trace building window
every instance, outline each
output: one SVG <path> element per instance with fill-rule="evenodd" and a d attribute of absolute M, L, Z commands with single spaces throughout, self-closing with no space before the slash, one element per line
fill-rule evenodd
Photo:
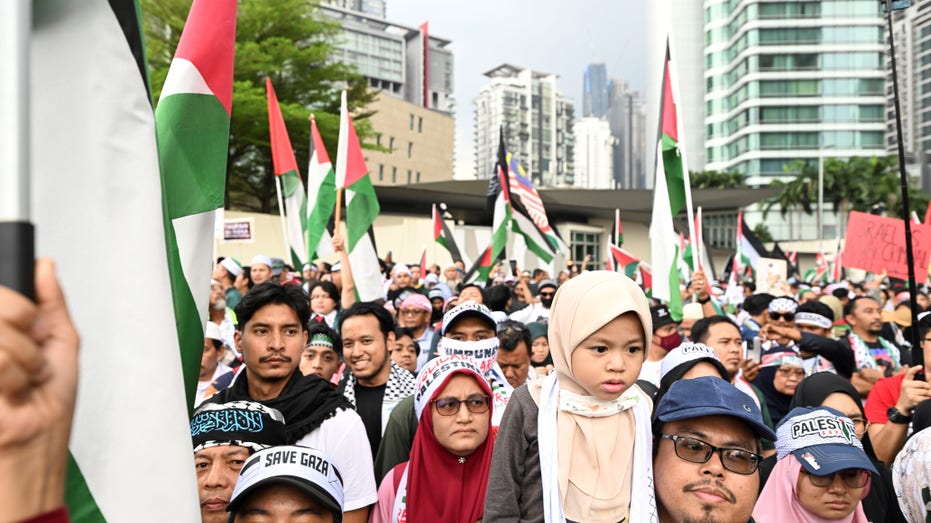
<path fill-rule="evenodd" d="M 412 157 L 412 153 L 413 143 L 411 142 L 409 142 L 407 150 L 407 155 L 408 159 L 411 159 Z"/>
<path fill-rule="evenodd" d="M 413 131 L 414 129 L 414 124 L 415 118 L 413 114 L 410 114 L 409 119 L 409 130 Z"/>
<path fill-rule="evenodd" d="M 419 172 L 416 172 L 416 183 L 420 183 L 421 179 L 421 172 L 417 171 Z"/>
<path fill-rule="evenodd" d="M 380 163 L 379 168 L 378 179 L 380 182 L 383 181 L 384 177 L 384 165 Z"/>
<path fill-rule="evenodd" d="M 571 251 L 575 262 L 580 265 L 586 255 L 591 255 L 591 261 L 586 268 L 590 270 L 594 270 L 600 268 L 602 251 L 601 233 L 594 233 L 573 231 L 571 234 Z"/>
<path fill-rule="evenodd" d="M 392 167 L 392 178 L 391 182 L 394 184 L 395 183 L 397 183 L 397 169 L 396 167 Z"/>
<path fill-rule="evenodd" d="M 409 170 L 407 172 L 407 183 L 409 186 L 412 182 L 412 172 L 413 171 Z"/>
<path fill-rule="evenodd" d="M 376 145 L 381 146 L 381 133 L 377 133 L 376 136 Z"/>
<path fill-rule="evenodd" d="M 422 117 L 418 117 L 418 133 L 422 133 L 423 122 L 423 118 Z"/>
<path fill-rule="evenodd" d="M 389 142 L 389 149 L 391 149 L 392 154 L 394 151 L 394 144 L 395 140 L 394 137 L 390 137 Z"/>

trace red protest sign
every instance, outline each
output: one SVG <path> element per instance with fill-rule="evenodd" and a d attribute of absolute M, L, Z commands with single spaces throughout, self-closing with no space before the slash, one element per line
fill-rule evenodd
<path fill-rule="evenodd" d="M 846 238 L 842 261 L 842 267 L 861 269 L 877 273 L 886 270 L 889 276 L 902 279 L 908 279 L 908 269 L 905 244 L 904 220 L 882 217 L 860 212 L 851 212 L 848 222 Z M 928 270 L 931 253 L 931 226 L 913 224 L 911 228 L 912 232 L 914 263 L 916 278 L 923 280 Z"/>

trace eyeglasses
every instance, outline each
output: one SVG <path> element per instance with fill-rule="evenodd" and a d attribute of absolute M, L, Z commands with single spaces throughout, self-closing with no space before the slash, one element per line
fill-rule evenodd
<path fill-rule="evenodd" d="M 800 368 L 784 367 L 779 367 L 776 372 L 786 377 L 790 377 L 805 378 L 805 370 Z"/>
<path fill-rule="evenodd" d="M 769 312 L 769 317 L 773 320 L 778 320 L 782 318 L 789 322 L 794 321 L 795 317 L 794 313 L 787 312 L 783 313 L 773 312 Z"/>
<path fill-rule="evenodd" d="M 417 315 L 426 313 L 427 312 L 421 309 L 404 309 L 399 311 L 400 315 L 411 316 L 415 316 Z"/>
<path fill-rule="evenodd" d="M 468 409 L 471 413 L 478 414 L 489 411 L 490 398 L 488 395 L 474 394 L 463 400 L 452 397 L 445 397 L 436 399 L 431 401 L 435 406 L 438 413 L 444 416 L 450 416 L 458 414 L 461 405 L 465 404 Z"/>
<path fill-rule="evenodd" d="M 665 434 L 660 434 L 660 438 L 673 440 L 676 455 L 681 459 L 694 463 L 707 463 L 714 453 L 718 451 L 723 467 L 732 472 L 743 475 L 753 474 L 757 469 L 762 459 L 761 455 L 744 449 L 716 447 L 706 442 L 690 437 Z"/>
<path fill-rule="evenodd" d="M 811 483 L 815 486 L 823 488 L 831 486 L 835 480 L 835 476 L 839 475 L 846 486 L 850 488 L 862 488 L 866 486 L 869 476 L 869 471 L 861 469 L 848 469 L 840 471 L 827 475 L 816 475 L 808 473 L 804 468 L 800 471 L 808 476 Z"/>
<path fill-rule="evenodd" d="M 541 298 L 550 298 L 554 297 L 555 293 L 556 292 L 550 292 L 546 293 L 544 292 L 540 292 L 539 294 Z"/>
<path fill-rule="evenodd" d="M 868 420 L 860 417 L 852 417 L 850 418 L 854 425 L 855 430 L 859 436 L 866 432 L 870 424 Z"/>
<path fill-rule="evenodd" d="M 503 332 L 509 330 L 513 330 L 517 332 L 521 332 L 525 330 L 525 327 L 521 323 L 513 321 L 508 321 L 497 324 L 496 328 L 496 332 Z"/>

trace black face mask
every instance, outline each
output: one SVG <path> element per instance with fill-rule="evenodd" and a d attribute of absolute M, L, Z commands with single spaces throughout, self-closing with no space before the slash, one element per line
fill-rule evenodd
<path fill-rule="evenodd" d="M 542 296 L 540 300 L 542 305 L 546 308 L 550 308 L 552 304 L 553 300 L 553 298 L 552 297 L 548 298 L 542 298 Z"/>

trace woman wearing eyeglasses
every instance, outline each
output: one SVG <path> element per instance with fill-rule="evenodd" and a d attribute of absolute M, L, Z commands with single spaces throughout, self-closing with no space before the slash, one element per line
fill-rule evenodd
<path fill-rule="evenodd" d="M 799 354 L 794 350 L 784 346 L 776 345 L 763 352 L 761 359 L 761 368 L 758 375 L 752 382 L 763 394 L 773 423 L 777 426 L 790 409 L 790 404 L 796 388 L 805 377 L 804 363 Z"/>
<path fill-rule="evenodd" d="M 861 502 L 869 490 L 872 474 L 876 474 L 877 470 L 864 451 L 852 421 L 837 410 L 827 407 L 799 407 L 791 411 L 777 429 L 777 463 L 755 506 L 754 515 L 758 523 L 809 522 L 834 521 L 864 523 L 868 521 Z"/>
<path fill-rule="evenodd" d="M 414 408 L 419 421 L 410 455 L 410 460 L 395 467 L 384 478 L 378 491 L 378 500 L 370 518 L 370 523 L 425 522 L 475 523 L 483 518 L 485 496 L 493 447 L 491 432 L 491 389 L 472 359 L 459 356 L 442 356 L 430 361 L 419 373 L 414 398 Z"/>

